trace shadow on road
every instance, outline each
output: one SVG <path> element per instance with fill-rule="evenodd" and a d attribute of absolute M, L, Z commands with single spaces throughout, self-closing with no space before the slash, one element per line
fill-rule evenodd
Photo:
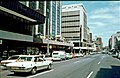
<path fill-rule="evenodd" d="M 16 74 L 12 73 L 7 75 L 8 77 L 11 76 L 20 77 L 24 77 L 31 76 L 31 73 L 14 73 Z M 49 70 L 43 69 L 45 70 L 41 70 L 37 71 L 37 73 L 36 74 L 44 72 Z"/>
<path fill-rule="evenodd" d="M 113 68 L 109 69 L 105 68 L 101 68 L 98 72 L 95 78 L 120 78 L 120 66 L 110 66 Z"/>

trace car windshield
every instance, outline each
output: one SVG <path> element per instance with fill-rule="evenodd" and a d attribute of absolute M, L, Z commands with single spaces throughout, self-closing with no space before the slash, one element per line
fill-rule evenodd
<path fill-rule="evenodd" d="M 9 57 L 8 60 L 18 59 L 20 57 L 18 56 L 11 56 L 13 57 Z"/>
<path fill-rule="evenodd" d="M 20 57 L 19 60 L 30 61 L 32 60 L 32 57 Z"/>

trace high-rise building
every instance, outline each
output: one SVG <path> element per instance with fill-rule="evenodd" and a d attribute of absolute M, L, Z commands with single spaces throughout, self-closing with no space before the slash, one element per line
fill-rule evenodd
<path fill-rule="evenodd" d="M 43 35 L 45 36 L 43 37 L 48 37 L 48 35 L 54 37 L 58 36 L 56 35 L 61 35 L 61 1 L 19 1 L 22 3 L 31 8 L 44 15 L 45 17 L 46 15 L 46 19 L 44 24 L 40 24 L 36 25 L 35 29 L 35 33 L 38 34 L 39 33 Z"/>
<path fill-rule="evenodd" d="M 90 38 L 89 30 L 90 31 L 87 25 L 87 16 L 86 11 L 83 5 L 84 4 L 73 4 L 71 5 L 66 5 L 62 6 L 62 26 L 61 26 L 62 28 L 61 32 L 62 36 L 66 38 L 66 40 L 70 41 L 70 42 L 74 43 L 74 49 L 78 49 L 86 52 L 86 50 L 88 50 Z M 78 50 L 77 52 L 79 52 Z"/>

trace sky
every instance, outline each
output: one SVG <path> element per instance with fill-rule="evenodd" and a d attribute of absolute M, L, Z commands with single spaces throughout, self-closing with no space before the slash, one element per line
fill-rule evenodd
<path fill-rule="evenodd" d="M 112 34 L 114 34 L 119 31 L 120 31 L 120 1 L 62 1 L 62 6 L 65 5 L 73 4 L 77 4 L 82 3 L 84 6 L 87 12 L 87 19 L 88 27 L 90 28 L 90 32 L 94 35 L 92 36 L 94 40 L 96 35 L 97 36 L 98 36 L 102 38 L 103 46 L 108 46 L 108 41 Z"/>

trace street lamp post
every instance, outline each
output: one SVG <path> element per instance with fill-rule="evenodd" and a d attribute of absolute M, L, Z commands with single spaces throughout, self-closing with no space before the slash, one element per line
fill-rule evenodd
<path fill-rule="evenodd" d="M 48 32 L 47 36 L 48 34 L 48 40 L 47 49 L 47 53 L 49 56 L 49 17 L 48 20 Z"/>

